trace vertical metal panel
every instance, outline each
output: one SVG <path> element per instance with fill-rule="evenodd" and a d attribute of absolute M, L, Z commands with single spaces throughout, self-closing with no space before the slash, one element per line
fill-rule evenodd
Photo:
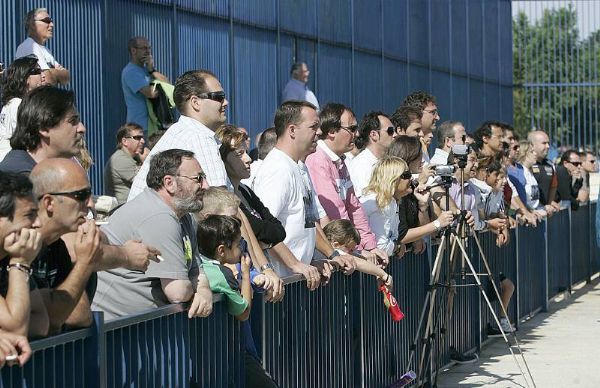
<path fill-rule="evenodd" d="M 445 2 L 433 1 L 431 4 L 430 12 L 431 16 L 430 32 L 431 40 L 431 63 L 432 67 L 437 68 L 450 69 L 451 62 L 450 53 L 451 40 L 453 31 L 450 30 L 450 18 L 448 14 L 449 9 L 451 6 L 450 4 L 446 5 Z"/>
<path fill-rule="evenodd" d="M 195 11 L 200 13 L 222 17 L 229 17 L 229 0 L 174 0 L 179 8 L 191 11 Z"/>
<path fill-rule="evenodd" d="M 452 54 L 451 61 L 454 72 L 464 74 L 468 74 L 468 48 L 469 42 L 468 37 L 470 33 L 468 19 L 469 15 L 467 9 L 472 2 L 468 0 L 452 0 L 451 2 L 449 18 L 451 19 L 452 27 L 452 39 L 450 43 L 452 46 Z"/>
<path fill-rule="evenodd" d="M 319 103 L 323 106 L 328 102 L 338 102 L 351 106 L 351 49 L 336 47 L 331 45 L 320 43 L 318 46 L 318 65 L 317 84 Z"/>
<path fill-rule="evenodd" d="M 277 91 L 277 54 L 275 42 L 275 33 L 238 25 L 234 25 L 234 61 L 236 65 L 236 77 L 234 82 L 235 123 L 248 129 L 252 135 L 267 128 L 272 123 L 273 114 L 278 104 L 276 89 Z"/>
<path fill-rule="evenodd" d="M 232 8 L 232 17 L 236 20 L 247 22 L 251 24 L 269 27 L 274 29 L 276 27 L 277 23 L 276 0 L 230 0 Z"/>
<path fill-rule="evenodd" d="M 177 39 L 179 43 L 179 66 L 177 74 L 182 74 L 187 71 L 195 69 L 208 69 L 214 73 L 220 81 L 228 97 L 232 89 L 229 71 L 231 64 L 229 55 L 230 49 L 229 23 L 223 20 L 190 13 L 184 13 L 182 12 L 177 14 L 177 22 L 178 34 Z"/>
<path fill-rule="evenodd" d="M 352 40 L 352 22 L 351 1 L 343 0 L 318 0 L 317 4 L 318 8 L 318 35 L 320 39 L 350 44 Z"/>
<path fill-rule="evenodd" d="M 297 61 L 301 61 L 306 62 L 311 72 L 309 79 L 309 83 L 311 88 L 315 93 L 318 99 L 318 92 L 314 90 L 315 78 L 314 55 L 310 58 L 305 57 L 305 52 L 301 53 L 294 50 L 296 40 L 293 36 L 287 34 L 281 33 L 279 37 L 278 54 L 279 58 L 278 81 L 279 88 L 277 91 L 277 99 L 278 103 L 281 103 L 281 94 L 290 77 L 290 72 L 292 64 Z"/>
<path fill-rule="evenodd" d="M 498 17 L 499 9 L 497 0 L 483 1 L 483 30 L 484 34 L 483 39 L 485 54 L 483 58 L 483 64 L 485 75 L 487 81 L 499 81 L 499 64 L 501 60 L 498 44 Z"/>
<path fill-rule="evenodd" d="M 404 98 L 410 91 L 408 87 L 407 76 L 407 63 L 390 59 L 384 59 L 384 81 L 383 85 L 384 95 L 384 99 L 382 107 L 384 112 L 391 115 L 400 104 Z"/>
<path fill-rule="evenodd" d="M 381 56 L 357 52 L 355 55 L 354 84 L 355 89 L 353 109 L 359 120 L 365 114 L 373 110 L 380 110 L 383 105 L 381 88 L 377 87 L 373 87 L 373 85 L 382 85 L 382 60 Z"/>
<path fill-rule="evenodd" d="M 485 108 L 483 97 L 484 93 L 484 82 L 476 80 L 470 80 L 469 86 L 470 88 L 470 102 L 469 109 L 469 121 L 468 126 L 474 130 L 485 120 L 490 119 L 484 114 Z"/>
<path fill-rule="evenodd" d="M 293 32 L 303 35 L 315 37 L 317 33 L 317 0 L 296 0 L 294 1 L 284 1 L 280 2 L 280 17 L 281 29 L 286 31 Z"/>
<path fill-rule="evenodd" d="M 416 65 L 410 62 L 409 69 L 409 75 L 408 79 L 409 91 L 419 90 L 430 91 L 431 86 L 430 85 L 429 69 L 420 65 Z"/>
<path fill-rule="evenodd" d="M 8 0 L 0 2 L 0 62 L 4 63 L 5 68 L 14 60 L 14 55 L 18 44 L 22 41 L 23 31 L 24 29 L 22 19 L 22 13 L 19 8 L 22 2 L 14 0 Z"/>
<path fill-rule="evenodd" d="M 455 119 L 463 122 L 468 133 L 471 133 L 476 128 L 469 127 L 470 122 L 469 117 L 469 106 L 467 98 L 469 94 L 469 83 L 468 79 L 460 76 L 453 76 L 452 83 L 452 88 L 453 98 L 448 102 L 443 104 L 443 109 L 441 113 L 441 117 L 442 121 Z"/>
<path fill-rule="evenodd" d="M 382 0 L 354 0 L 352 3 L 354 7 L 354 35 L 355 47 L 363 48 L 371 50 L 381 50 L 382 44 L 381 28 L 382 18 Z"/>
<path fill-rule="evenodd" d="M 439 113 L 441 119 L 440 123 L 446 120 L 453 119 L 450 115 L 451 107 L 451 79 L 446 72 L 431 71 L 431 79 L 432 81 L 430 90 L 433 95 L 436 96 Z"/>
<path fill-rule="evenodd" d="M 409 28 L 407 7 L 408 3 L 400 1 L 383 0 L 382 8 L 383 16 L 383 48 L 386 55 L 398 58 L 408 58 L 408 40 Z"/>
<path fill-rule="evenodd" d="M 316 60 L 317 60 L 316 51 L 316 42 L 308 39 L 296 38 L 296 55 L 297 61 L 301 61 L 306 63 L 308 67 L 311 72 L 308 82 L 309 88 L 315 92 L 318 98 L 318 92 L 319 92 L 316 88 L 316 74 L 318 70 L 316 66 L 317 65 Z M 290 66 L 286 67 L 287 73 L 289 79 L 289 72 Z"/>
<path fill-rule="evenodd" d="M 468 45 L 469 54 L 466 60 L 469 66 L 469 73 L 474 76 L 479 77 L 483 77 L 483 51 L 484 23 L 482 11 L 483 2 L 473 2 L 469 1 L 467 5 L 468 31 L 469 40 Z"/>
<path fill-rule="evenodd" d="M 416 62 L 422 65 L 426 65 L 430 62 L 429 39 L 429 28 L 428 24 L 429 8 L 429 2 L 420 0 L 408 0 L 408 17 L 409 41 L 408 45 L 409 51 L 409 57 L 411 62 Z"/>
<path fill-rule="evenodd" d="M 588 277 L 591 272 L 589 266 L 590 261 L 589 258 L 594 254 L 590 250 L 590 234 L 585 232 L 590 226 L 590 213 L 588 208 L 589 204 L 581 207 L 579 209 L 571 212 L 571 223 L 570 223 L 572 234 L 571 254 L 572 260 L 572 284 L 574 284 L 589 279 Z"/>

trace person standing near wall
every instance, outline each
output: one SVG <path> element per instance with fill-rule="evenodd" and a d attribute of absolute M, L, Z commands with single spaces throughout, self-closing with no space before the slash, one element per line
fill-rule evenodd
<path fill-rule="evenodd" d="M 318 101 L 314 93 L 308 88 L 307 83 L 310 72 L 305 62 L 297 62 L 292 65 L 290 73 L 291 73 L 291 77 L 284 89 L 282 93 L 282 103 L 294 100 L 309 102 L 315 106 L 318 112 L 320 109 Z"/>
<path fill-rule="evenodd" d="M 146 99 L 157 98 L 158 92 L 150 85 L 153 79 L 165 82 L 169 82 L 168 78 L 164 75 L 156 70 L 150 44 L 147 38 L 138 36 L 130 39 L 128 43 L 128 49 L 130 57 L 130 62 L 122 69 L 121 80 L 123 93 L 127 109 L 127 122 L 139 124 L 146 133 L 148 126 L 149 114 Z"/>
<path fill-rule="evenodd" d="M 28 38 L 17 47 L 15 57 L 20 58 L 28 55 L 33 54 L 38 58 L 38 63 L 40 67 L 44 72 L 47 83 L 53 85 L 59 84 L 64 85 L 70 82 L 70 72 L 65 68 L 55 59 L 50 51 L 45 47 L 45 43 L 53 36 L 54 23 L 46 8 L 37 8 L 28 12 L 26 17 L 25 24 Z"/>

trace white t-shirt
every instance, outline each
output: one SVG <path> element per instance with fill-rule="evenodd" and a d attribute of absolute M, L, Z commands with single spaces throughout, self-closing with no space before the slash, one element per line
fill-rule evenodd
<path fill-rule="evenodd" d="M 39 44 L 34 40 L 30 37 L 29 37 L 18 46 L 16 51 L 15 58 L 20 58 L 32 54 L 36 55 L 38 59 L 38 63 L 41 69 L 45 70 L 56 67 L 60 65 L 55 59 L 51 53 L 46 47 Z"/>
<path fill-rule="evenodd" d="M 12 135 L 16 127 L 17 119 L 17 111 L 22 99 L 15 97 L 10 100 L 7 104 L 3 106 L 0 115 L 0 139 L 9 139 Z"/>
<path fill-rule="evenodd" d="M 532 209 L 536 209 L 540 207 L 540 204 L 539 193 L 540 195 L 538 183 L 534 176 L 528 168 L 523 168 L 524 175 L 526 183 L 525 185 L 525 189 L 527 197 L 527 206 Z"/>
<path fill-rule="evenodd" d="M 255 178 L 254 185 L 254 191 L 271 213 L 281 222 L 285 229 L 286 235 L 284 242 L 297 259 L 308 265 L 312 260 L 316 242 L 316 228 L 314 224 L 316 220 L 316 211 L 315 194 L 306 184 L 298 163 L 277 148 L 274 148 L 264 160 Z M 281 276 L 287 276 L 293 273 L 280 262 L 275 259 L 272 264 L 277 273 Z"/>
<path fill-rule="evenodd" d="M 360 199 L 363 195 L 363 190 L 369 183 L 376 164 L 378 163 L 378 159 L 367 147 L 353 159 L 352 163 L 348 166 L 351 179 L 354 186 L 355 195 Z"/>
<path fill-rule="evenodd" d="M 365 214 L 368 218 L 369 225 L 371 230 L 375 235 L 377 240 L 377 247 L 385 251 L 390 257 L 393 255 L 398 237 L 399 218 L 397 214 L 398 210 L 397 202 L 393 199 L 385 208 L 381 209 L 377 205 L 375 193 L 370 192 L 362 196 L 360 200 Z"/>

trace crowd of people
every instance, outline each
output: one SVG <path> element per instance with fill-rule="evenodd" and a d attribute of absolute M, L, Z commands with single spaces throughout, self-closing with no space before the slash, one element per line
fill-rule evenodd
<path fill-rule="evenodd" d="M 547 157 L 550 141 L 545 131 L 533 130 L 521 141 L 507 122 L 487 121 L 469 134 L 459 121 L 440 122 L 439 101 L 427 92 L 416 91 L 407 96 L 390 115 L 376 110 L 358 118 L 349 106 L 330 102 L 321 107 L 307 84 L 309 72 L 305 63 L 294 64 L 271 128 L 262 131 L 252 151 L 247 130 L 227 122 L 228 100 L 217 75 L 208 70 L 191 70 L 179 75 L 171 89 L 178 119 L 167 128 L 149 131 L 154 99 L 169 89 L 167 78 L 156 70 L 148 39 L 133 37 L 128 44 L 130 60 L 121 73 L 128 120 L 116 133 L 116 149 L 105 166 L 103 194 L 115 197 L 118 206 L 105 221 L 97 222 L 91 186 L 86 171 L 90 163 L 84 141 L 86 131 L 75 105 L 74 92 L 54 85 L 69 83 L 69 73 L 44 46 L 55 26 L 46 9 L 33 9 L 27 16 L 28 39 L 20 45 L 15 59 L 2 76 L 2 111 L 0 115 L 0 271 L 0 361 L 23 364 L 31 354 L 27 340 L 91 325 L 93 311 L 103 311 L 107 321 L 172 303 L 190 302 L 189 318 L 211 315 L 213 292 L 226 294 L 228 311 L 243 323 L 247 385 L 264 387 L 277 386 L 260 364 L 248 322 L 254 292 L 264 293 L 264 299 L 275 303 L 284 299 L 286 275 L 302 274 L 310 291 L 327 284 L 335 269 L 349 276 L 356 270 L 373 276 L 391 289 L 395 281 L 385 268 L 411 250 L 416 255 L 426 252 L 426 241 L 456 223 L 461 213 L 472 230 L 494 232 L 498 246 L 510 243 L 509 229 L 521 224 L 534 226 L 544 217 L 551 217 L 566 202 L 574 209 L 589 199 L 589 174 L 597 169 L 595 152 L 567 150 L 555 166 Z M 499 273 L 502 330 L 514 331 L 506 315 L 515 285 L 504 274 Z M 468 363 L 472 357 L 454 352 L 453 359 Z M 430 158 L 430 146 L 435 136 L 438 145 Z M 491 335 L 501 334 L 498 327 L 488 327 Z M 154 81 L 166 86 L 158 93 Z"/>

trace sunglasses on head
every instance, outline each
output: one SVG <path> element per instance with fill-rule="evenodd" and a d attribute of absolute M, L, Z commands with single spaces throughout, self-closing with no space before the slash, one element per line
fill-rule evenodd
<path fill-rule="evenodd" d="M 52 18 L 48 16 L 49 17 L 46 17 L 42 19 L 35 19 L 35 21 L 38 21 L 43 22 L 47 24 L 53 23 L 53 19 Z"/>
<path fill-rule="evenodd" d="M 410 180 L 412 177 L 412 175 L 410 171 L 408 170 L 406 171 L 405 171 L 400 175 L 400 179 L 406 180 Z"/>
<path fill-rule="evenodd" d="M 42 69 L 38 67 L 37 67 L 29 70 L 28 75 L 38 75 L 42 73 Z"/>
<path fill-rule="evenodd" d="M 218 91 L 216 92 L 209 92 L 198 95 L 199 98 L 212 100 L 221 103 L 223 103 L 226 97 L 224 91 Z"/>
<path fill-rule="evenodd" d="M 136 135 L 134 136 L 126 136 L 126 138 L 135 139 L 133 140 L 139 141 L 143 139 L 145 137 L 142 135 Z"/>
<path fill-rule="evenodd" d="M 55 195 L 68 196 L 73 198 L 79 202 L 85 202 L 89 200 L 92 194 L 92 190 L 91 187 L 90 187 L 83 189 L 74 191 L 66 192 L 50 192 L 43 194 L 38 197 L 38 200 L 42 198 L 45 194 L 51 195 Z"/>

